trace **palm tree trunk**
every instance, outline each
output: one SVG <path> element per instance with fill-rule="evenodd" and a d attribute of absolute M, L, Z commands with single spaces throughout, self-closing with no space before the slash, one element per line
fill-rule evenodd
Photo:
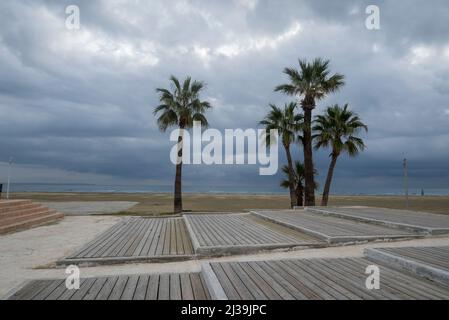
<path fill-rule="evenodd" d="M 180 128 L 177 148 L 178 146 L 178 155 L 176 167 L 175 183 L 174 190 L 174 213 L 182 213 L 183 208 L 182 207 L 182 167 L 183 145 L 183 136 L 184 130 L 183 126 L 180 126 Z"/>
<path fill-rule="evenodd" d="M 333 174 L 336 164 L 338 156 L 332 152 L 332 156 L 331 161 L 329 166 L 323 193 L 321 205 L 323 206 L 327 206 L 328 205 L 328 201 L 331 183 L 332 182 Z"/>
<path fill-rule="evenodd" d="M 296 193 L 297 205 L 299 206 L 303 206 L 303 197 L 304 189 L 301 183 L 299 182 L 296 189 Z"/>
<path fill-rule="evenodd" d="M 305 179 L 304 206 L 315 206 L 315 198 L 314 167 L 313 163 L 312 140 L 311 126 L 312 118 L 312 108 L 308 107 L 303 107 L 304 113 L 304 124 L 303 143 L 304 157 Z"/>
<path fill-rule="evenodd" d="M 285 144 L 284 143 L 284 147 L 286 152 L 288 164 L 289 172 L 289 188 L 290 194 L 291 208 L 292 208 L 297 205 L 294 178 L 294 174 L 293 163 L 290 150 L 290 146 Z"/>

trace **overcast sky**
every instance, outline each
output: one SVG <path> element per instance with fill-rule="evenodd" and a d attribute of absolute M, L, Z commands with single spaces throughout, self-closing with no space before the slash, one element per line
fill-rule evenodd
<path fill-rule="evenodd" d="M 418 188 L 449 188 L 449 2 L 445 0 L 335 1 L 274 1 L 250 0 L 214 1 L 34 0 L 2 0 L 0 5 L 0 180 L 5 180 L 8 157 L 14 156 L 14 182 L 62 182 L 140 184 L 173 184 L 174 167 L 169 160 L 170 140 L 158 131 L 152 111 L 158 103 L 155 87 L 168 87 L 168 78 L 172 73 L 181 79 L 187 75 L 207 83 L 203 97 L 214 105 L 208 116 L 211 128 L 255 128 L 266 112 L 268 103 L 282 104 L 292 98 L 273 92 L 274 86 L 288 81 L 282 71 L 285 66 L 297 67 L 297 59 L 320 57 L 331 59 L 331 70 L 346 75 L 346 87 L 320 102 L 316 114 L 332 103 L 348 103 L 362 118 L 369 127 L 369 133 L 363 135 L 368 149 L 355 160 L 343 156 L 337 165 L 335 188 L 401 187 L 402 158 L 409 158 L 412 187 Z M 258 177 L 258 166 L 210 166 L 187 166 L 184 172 L 186 188 L 192 185 L 230 186 L 235 184 L 276 186 L 280 177 Z M 68 30 L 65 25 L 65 7 L 72 4 L 80 6 L 81 30 Z M 374 3 L 380 7 L 380 30 L 367 30 L 365 7 Z M 328 151 L 318 153 L 315 160 L 323 182 L 329 160 Z"/>

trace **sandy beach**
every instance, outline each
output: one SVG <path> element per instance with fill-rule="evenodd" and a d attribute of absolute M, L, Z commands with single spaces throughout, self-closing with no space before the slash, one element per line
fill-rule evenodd
<path fill-rule="evenodd" d="M 164 215 L 171 214 L 173 209 L 172 194 L 119 193 L 13 193 L 11 199 L 30 199 L 40 201 L 58 202 L 77 201 L 116 201 L 137 202 L 136 205 L 119 213 L 125 215 Z M 289 205 L 288 195 L 226 194 L 191 194 L 185 193 L 183 197 L 184 203 L 184 210 L 188 211 L 219 212 L 238 212 L 250 209 L 287 209 Z M 397 209 L 405 209 L 405 198 L 400 196 L 331 196 L 329 206 L 367 206 Z M 449 196 L 414 196 L 409 198 L 409 210 L 432 212 L 444 214 L 449 214 Z"/>

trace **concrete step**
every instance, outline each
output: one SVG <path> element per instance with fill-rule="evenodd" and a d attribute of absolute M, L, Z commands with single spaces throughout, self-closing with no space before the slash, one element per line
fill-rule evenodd
<path fill-rule="evenodd" d="M 17 216 L 30 214 L 34 212 L 40 211 L 43 209 L 49 209 L 37 204 L 31 204 L 33 205 L 28 205 L 25 207 L 15 208 L 17 207 L 11 207 L 11 210 L 5 211 L 0 213 L 0 221 L 4 219 Z"/>
<path fill-rule="evenodd" d="M 6 213 L 13 210 L 18 210 L 31 208 L 36 207 L 41 205 L 39 203 L 35 203 L 31 202 L 29 203 L 17 203 L 17 204 L 4 207 L 0 207 L 0 216 L 2 213 Z"/>
<path fill-rule="evenodd" d="M 25 221 L 34 219 L 36 218 L 54 214 L 57 213 L 56 210 L 51 210 L 47 208 L 43 207 L 38 210 L 34 210 L 30 212 L 23 214 L 12 216 L 9 217 L 4 219 L 0 219 L 0 226 L 5 226 Z"/>
<path fill-rule="evenodd" d="M 64 215 L 59 213 L 55 213 L 53 214 L 45 215 L 40 217 L 25 221 L 20 222 L 5 226 L 0 226 L 0 234 L 5 234 L 20 231 L 34 227 L 44 225 L 49 223 L 54 222 L 64 217 Z"/>
<path fill-rule="evenodd" d="M 0 210 L 6 208 L 14 207 L 20 205 L 29 204 L 33 202 L 30 200 L 0 200 Z"/>

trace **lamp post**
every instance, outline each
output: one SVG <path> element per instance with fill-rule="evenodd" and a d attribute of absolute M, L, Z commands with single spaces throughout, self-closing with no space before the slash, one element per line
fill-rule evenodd
<path fill-rule="evenodd" d="M 12 165 L 13 161 L 13 159 L 11 156 L 9 160 L 8 171 L 7 188 L 7 200 L 9 200 L 10 186 L 11 170 Z"/>
<path fill-rule="evenodd" d="M 407 210 L 409 207 L 409 198 L 408 181 L 408 170 L 407 159 L 405 159 L 403 160 L 404 176 L 404 180 L 405 198 L 405 204 Z"/>

